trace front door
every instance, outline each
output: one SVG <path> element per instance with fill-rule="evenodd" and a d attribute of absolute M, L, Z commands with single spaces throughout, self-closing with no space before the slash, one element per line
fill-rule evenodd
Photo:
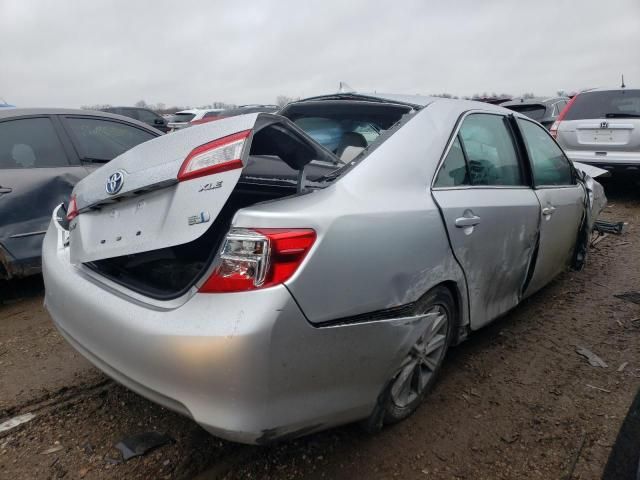
<path fill-rule="evenodd" d="M 432 190 L 433 196 L 439 207 L 446 226 L 453 252 L 464 271 L 468 286 L 472 329 L 478 328 L 515 306 L 520 300 L 536 243 L 540 205 L 534 192 L 527 184 L 521 160 L 518 156 L 509 122 L 502 114 L 472 113 L 465 118 L 435 179 Z"/>

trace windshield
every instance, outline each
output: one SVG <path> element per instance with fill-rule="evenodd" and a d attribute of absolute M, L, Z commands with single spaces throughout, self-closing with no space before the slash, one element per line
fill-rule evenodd
<path fill-rule="evenodd" d="M 544 105 L 537 104 L 511 105 L 505 106 L 505 108 L 521 113 L 534 120 L 538 121 L 542 120 L 545 116 L 546 109 Z"/>
<path fill-rule="evenodd" d="M 640 90 L 615 90 L 613 91 L 603 91 L 587 92 L 578 94 L 565 116 L 565 120 L 590 119 L 613 118 L 618 117 L 622 118 L 629 117 L 640 117 Z"/>
<path fill-rule="evenodd" d="M 171 117 L 169 121 L 172 123 L 179 123 L 188 122 L 192 120 L 195 116 L 195 114 L 191 113 L 176 113 Z"/>

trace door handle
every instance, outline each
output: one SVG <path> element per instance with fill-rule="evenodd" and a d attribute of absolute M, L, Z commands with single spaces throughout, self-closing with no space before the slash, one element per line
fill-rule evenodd
<path fill-rule="evenodd" d="M 555 212 L 556 208 L 550 205 L 548 205 L 542 209 L 542 214 L 545 216 L 549 216 L 553 214 Z"/>
<path fill-rule="evenodd" d="M 455 220 L 455 226 L 459 228 L 473 227 L 479 224 L 481 220 L 479 216 L 473 215 L 469 217 L 460 217 L 456 219 Z"/>
<path fill-rule="evenodd" d="M 12 191 L 12 189 L 7 187 L 1 187 L 0 185 L 0 195 L 5 194 L 11 193 Z"/>

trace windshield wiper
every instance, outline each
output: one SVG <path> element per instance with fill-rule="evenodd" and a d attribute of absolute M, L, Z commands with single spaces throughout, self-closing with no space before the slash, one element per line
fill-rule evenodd
<path fill-rule="evenodd" d="M 640 113 L 636 114 L 637 113 L 628 113 L 616 112 L 614 113 L 607 113 L 605 114 L 605 118 L 640 118 Z"/>

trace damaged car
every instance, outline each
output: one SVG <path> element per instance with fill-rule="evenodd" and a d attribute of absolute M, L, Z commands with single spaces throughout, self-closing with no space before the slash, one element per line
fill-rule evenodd
<path fill-rule="evenodd" d="M 8 109 L 0 111 L 0 280 L 40 273 L 42 243 L 50 218 L 52 209 L 61 202 L 67 200 L 75 184 L 91 172 L 135 145 L 159 136 L 161 132 L 135 120 L 106 113 L 66 109 Z"/>
<path fill-rule="evenodd" d="M 544 127 L 519 113 L 486 103 L 430 97 L 349 93 L 323 96 L 290 104 L 278 114 L 254 113 L 203 124 L 138 145 L 76 184 L 69 203 L 54 210 L 43 248 L 45 303 L 58 330 L 74 348 L 114 379 L 151 400 L 190 417 L 214 435 L 237 442 L 263 444 L 362 419 L 369 431 L 402 420 L 414 412 L 435 382 L 449 347 L 508 311 L 566 269 L 584 265 L 591 228 L 605 201 L 601 186 L 568 160 Z"/>

